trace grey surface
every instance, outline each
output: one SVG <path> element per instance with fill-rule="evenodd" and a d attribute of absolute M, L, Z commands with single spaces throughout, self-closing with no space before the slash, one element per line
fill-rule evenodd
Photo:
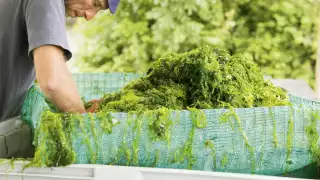
<path fill-rule="evenodd" d="M 0 122 L 0 128 L 4 129 L 8 129 L 6 133 L 1 133 L 0 131 L 0 159 L 3 158 L 29 158 L 33 157 L 34 151 L 34 147 L 32 144 L 33 137 L 31 128 L 26 124 L 21 121 L 17 116 L 16 118 L 14 118 L 4 122 Z M 8 125 L 8 121 L 13 122 L 9 127 Z"/>
<path fill-rule="evenodd" d="M 4 158 L 7 154 L 7 152 L 5 144 L 6 140 L 5 142 L 5 136 L 4 135 L 0 135 L 0 158 Z"/>
<path fill-rule="evenodd" d="M 32 49 L 44 45 L 54 45 L 62 47 L 65 51 L 66 58 L 69 60 L 71 56 L 67 40 L 66 29 L 66 21 L 64 0 L 0 0 L 0 122 L 7 118 L 12 117 L 18 114 L 21 108 L 25 95 L 35 78 Z"/>
<path fill-rule="evenodd" d="M 310 87 L 306 81 L 297 79 L 272 79 L 271 82 L 275 85 L 282 88 L 291 93 L 299 96 L 302 97 L 313 100 L 317 100 L 316 94 L 315 93 L 311 87 Z"/>

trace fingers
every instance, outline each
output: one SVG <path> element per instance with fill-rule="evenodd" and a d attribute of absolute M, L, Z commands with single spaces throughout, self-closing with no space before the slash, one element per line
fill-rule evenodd
<path fill-rule="evenodd" d="M 94 113 L 98 110 L 100 101 L 102 100 L 99 99 L 95 99 L 88 102 L 89 103 L 92 105 L 90 107 L 85 110 L 90 113 Z"/>

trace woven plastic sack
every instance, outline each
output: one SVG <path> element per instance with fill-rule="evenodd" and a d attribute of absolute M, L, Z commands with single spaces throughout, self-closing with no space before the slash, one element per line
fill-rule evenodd
<path fill-rule="evenodd" d="M 171 168 L 240 173 L 250 173 L 268 175 L 278 175 L 304 167 L 313 161 L 309 151 L 310 143 L 305 129 L 309 126 L 314 126 L 310 120 L 310 110 L 318 110 L 319 102 L 307 100 L 290 94 L 290 100 L 293 105 L 292 107 L 252 108 L 241 108 L 235 109 L 236 116 L 225 116 L 230 110 L 222 109 L 203 110 L 207 120 L 206 128 L 195 128 L 193 136 L 189 136 L 193 125 L 190 111 L 181 111 L 172 113 L 172 117 L 179 116 L 179 118 L 172 118 L 173 124 L 171 129 L 169 145 L 166 141 L 152 141 L 148 132 L 148 119 L 143 120 L 138 137 L 134 125 L 134 119 L 128 120 L 128 113 L 112 113 L 113 119 L 121 123 L 114 127 L 111 134 L 103 133 L 97 122 L 95 129 L 99 136 L 99 148 L 95 146 L 92 136 L 84 137 L 77 135 L 73 135 L 73 148 L 76 153 L 76 164 L 109 164 L 148 167 Z M 81 95 L 87 100 L 101 97 L 105 93 L 118 91 L 129 82 L 142 76 L 138 74 L 106 73 L 108 74 L 74 74 Z M 47 106 L 41 93 L 35 84 L 28 93 L 20 116 L 34 128 L 39 124 L 41 114 Z M 187 156 L 184 160 L 180 157 L 187 142 L 191 142 L 192 165 Z M 83 115 L 86 121 L 88 134 L 91 130 L 88 115 Z M 92 151 L 97 154 L 97 162 L 91 162 Z M 82 143 L 85 138 L 90 138 L 91 147 Z M 223 116 L 225 122 L 221 122 Z M 93 147 L 93 151 L 88 150 Z"/>

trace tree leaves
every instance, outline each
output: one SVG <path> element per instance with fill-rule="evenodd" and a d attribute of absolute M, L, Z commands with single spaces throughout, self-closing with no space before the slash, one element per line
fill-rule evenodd
<path fill-rule="evenodd" d="M 226 0 L 187 0 L 183 1 L 173 0 L 168 1 L 146 0 L 138 0 L 134 2 L 130 0 L 122 0 L 119 9 L 116 14 L 111 16 L 108 12 L 102 13 L 90 22 L 78 21 L 76 31 L 83 35 L 85 42 L 83 48 L 78 55 L 78 64 L 82 71 L 92 71 L 111 72 L 115 71 L 126 72 L 145 72 L 149 64 L 159 58 L 171 53 L 181 53 L 205 45 L 213 45 L 227 50 L 232 54 L 240 53 L 253 60 L 261 67 L 264 74 L 278 78 L 301 78 L 308 80 L 314 80 L 314 72 L 316 45 L 316 21 L 319 16 L 319 1 L 311 0 L 270 0 L 262 1 L 240 0 L 236 1 Z"/>

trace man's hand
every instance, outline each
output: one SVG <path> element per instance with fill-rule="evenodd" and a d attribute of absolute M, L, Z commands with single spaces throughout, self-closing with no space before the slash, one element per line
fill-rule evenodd
<path fill-rule="evenodd" d="M 99 106 L 99 104 L 101 101 L 101 99 L 96 99 L 92 100 L 87 103 L 88 105 L 88 107 L 86 107 L 86 111 L 90 113 L 94 113 L 98 110 Z"/>
<path fill-rule="evenodd" d="M 35 49 L 33 52 L 35 65 L 36 77 L 41 89 L 45 95 L 60 111 L 67 112 L 72 112 L 85 113 L 86 111 L 83 103 L 77 90 L 76 85 L 72 78 L 72 75 L 68 69 L 64 57 L 62 49 L 56 46 L 46 45 Z"/>

